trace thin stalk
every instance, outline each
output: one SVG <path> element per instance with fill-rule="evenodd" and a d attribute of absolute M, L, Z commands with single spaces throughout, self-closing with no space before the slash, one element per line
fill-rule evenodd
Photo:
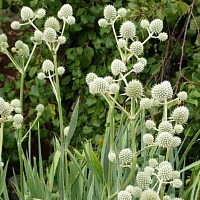
<path fill-rule="evenodd" d="M 1 123 L 0 130 L 0 163 L 1 161 L 2 152 L 3 138 L 3 132 L 4 126 L 4 122 L 1 122 L 0 125 Z"/>
<path fill-rule="evenodd" d="M 64 159 L 65 161 L 65 154 L 64 156 L 65 151 L 64 147 L 65 147 L 64 143 L 65 141 L 64 134 L 63 130 L 64 131 L 63 119 L 62 108 L 60 92 L 60 88 L 58 72 L 57 55 L 57 51 L 55 51 L 55 46 L 54 48 L 53 55 L 53 59 L 55 70 L 56 84 L 57 98 L 58 108 L 59 116 L 60 128 L 61 146 L 61 160 L 60 177 L 60 181 L 61 185 L 60 192 L 60 199 L 64 200 L 65 198 L 66 200 L 65 193 L 65 174 L 64 172 L 65 168 L 65 164 Z M 69 182 L 67 181 L 66 181 L 67 183 Z M 67 185 L 66 188 L 68 188 Z"/>

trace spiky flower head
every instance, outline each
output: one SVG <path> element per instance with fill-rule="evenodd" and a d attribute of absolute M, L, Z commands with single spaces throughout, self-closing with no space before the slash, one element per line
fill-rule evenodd
<path fill-rule="evenodd" d="M 166 194 L 163 198 L 163 200 L 171 200 L 171 197 L 167 195 Z"/>
<path fill-rule="evenodd" d="M 107 5 L 106 7 L 105 5 L 104 11 L 104 15 L 105 19 L 110 20 L 114 20 L 116 18 L 117 12 L 115 7 L 111 5 Z"/>
<path fill-rule="evenodd" d="M 87 74 L 86 77 L 86 82 L 88 86 L 96 77 L 97 79 L 97 75 L 94 73 L 91 72 Z"/>
<path fill-rule="evenodd" d="M 52 16 L 48 18 L 47 19 L 44 24 L 44 25 L 45 30 L 47 28 L 52 28 L 56 31 L 59 31 L 60 29 L 60 25 L 58 19 Z"/>
<path fill-rule="evenodd" d="M 135 187 L 131 185 L 128 185 L 125 189 L 125 191 L 129 192 L 129 194 L 130 192 L 132 196 L 136 198 L 139 198 L 142 192 L 142 189 L 139 187 Z"/>
<path fill-rule="evenodd" d="M 54 65 L 52 61 L 47 59 L 43 62 L 42 67 L 43 72 L 48 73 L 50 71 L 54 71 Z"/>
<path fill-rule="evenodd" d="M 66 19 L 68 17 L 73 15 L 73 10 L 70 4 L 64 4 L 58 12 L 57 15 L 59 19 Z"/>
<path fill-rule="evenodd" d="M 180 178 L 180 172 L 178 171 L 173 171 L 172 174 L 172 179 L 175 179 Z"/>
<path fill-rule="evenodd" d="M 67 138 L 69 132 L 69 128 L 71 127 L 68 126 L 64 128 L 64 134 Z"/>
<path fill-rule="evenodd" d="M 165 32 L 161 32 L 163 33 L 159 33 L 158 38 L 160 41 L 166 41 L 168 38 L 168 34 Z"/>
<path fill-rule="evenodd" d="M 18 40 L 17 42 L 16 40 L 15 46 L 17 55 L 21 56 L 28 57 L 30 53 L 29 46 L 21 41 L 22 40 Z"/>
<path fill-rule="evenodd" d="M 135 99 L 140 98 L 143 94 L 143 89 L 144 91 L 142 83 L 138 80 L 133 80 L 129 82 L 125 89 L 126 94 L 127 96 Z"/>
<path fill-rule="evenodd" d="M 145 67 L 147 64 L 147 60 L 143 57 L 139 58 L 138 59 L 138 63 L 140 63 L 144 65 Z"/>
<path fill-rule="evenodd" d="M 139 62 L 137 64 L 136 62 L 133 66 L 133 72 L 137 73 L 135 74 L 141 73 L 144 69 L 144 64 L 143 64 Z"/>
<path fill-rule="evenodd" d="M 174 188 L 180 188 L 183 184 L 183 182 L 179 179 L 173 179 L 172 183 L 171 183 Z"/>
<path fill-rule="evenodd" d="M 98 25 L 103 28 L 108 26 L 108 21 L 104 18 L 102 18 L 98 20 Z"/>
<path fill-rule="evenodd" d="M 178 134 L 182 133 L 184 129 L 182 125 L 180 124 L 175 124 L 174 129 L 174 131 Z"/>
<path fill-rule="evenodd" d="M 150 176 L 152 176 L 153 172 L 154 174 L 155 169 L 153 167 L 147 166 L 144 168 L 144 172 Z"/>
<path fill-rule="evenodd" d="M 45 73 L 41 72 L 39 72 L 37 76 L 39 80 L 44 80 L 46 77 Z"/>
<path fill-rule="evenodd" d="M 110 84 L 114 83 L 113 82 L 113 77 L 111 76 L 107 76 L 103 78 Z"/>
<path fill-rule="evenodd" d="M 172 98 L 173 94 L 173 90 L 170 82 L 168 81 L 164 81 L 160 84 L 162 85 L 166 87 L 167 87 L 168 91 L 167 98 L 170 99 Z"/>
<path fill-rule="evenodd" d="M 150 176 L 144 172 L 138 172 L 137 177 L 136 175 L 136 180 L 139 187 L 142 189 L 148 188 L 151 183 L 151 181 L 152 181 Z"/>
<path fill-rule="evenodd" d="M 116 154 L 114 152 L 110 151 L 108 155 L 108 157 L 109 161 L 114 162 L 116 161 Z"/>
<path fill-rule="evenodd" d="M 92 82 L 89 83 L 89 90 L 91 94 L 104 93 L 108 91 L 109 85 L 107 81 L 103 78 L 99 77 L 95 78 Z"/>
<path fill-rule="evenodd" d="M 7 36 L 5 34 L 1 34 L 0 37 L 0 52 L 5 53 L 5 51 L 8 47 L 9 46 L 7 42 Z"/>
<path fill-rule="evenodd" d="M 9 116 L 11 113 L 13 109 L 13 108 L 8 102 L 4 102 L 4 105 L 2 106 L 4 106 L 1 111 L 0 111 L 2 116 L 5 117 Z"/>
<path fill-rule="evenodd" d="M 19 108 L 20 106 L 20 100 L 18 99 L 13 99 L 10 104 L 13 108 Z"/>
<path fill-rule="evenodd" d="M 153 168 L 156 168 L 158 164 L 158 161 L 156 159 L 153 158 L 149 159 L 148 163 L 149 161 L 149 166 Z"/>
<path fill-rule="evenodd" d="M 158 172 L 158 176 L 164 180 L 165 181 L 167 181 L 171 179 L 172 177 L 172 167 L 170 163 L 168 162 L 163 163 L 161 162 L 162 164 L 159 165 Z"/>
<path fill-rule="evenodd" d="M 143 139 L 144 143 L 148 145 L 152 145 L 154 141 L 154 138 L 152 134 L 147 133 L 143 135 Z"/>
<path fill-rule="evenodd" d="M 11 24 L 11 28 L 14 30 L 19 30 L 21 26 L 21 24 L 17 21 L 13 21 Z"/>
<path fill-rule="evenodd" d="M 126 40 L 125 40 L 121 38 L 120 38 L 117 43 L 118 43 L 119 48 L 124 48 L 128 45 L 127 44 Z"/>
<path fill-rule="evenodd" d="M 118 16 L 123 17 L 125 17 L 127 13 L 127 10 L 124 8 L 119 8 L 117 11 Z"/>
<path fill-rule="evenodd" d="M 15 123 L 19 123 L 18 124 L 23 122 L 23 116 L 20 114 L 16 114 L 13 116 L 13 120 Z"/>
<path fill-rule="evenodd" d="M 37 30 L 35 30 L 33 38 L 34 41 L 39 43 L 42 42 L 43 34 L 41 31 Z"/>
<path fill-rule="evenodd" d="M 180 137 L 174 136 L 172 140 L 172 145 L 170 146 L 174 147 L 178 147 L 181 143 L 181 138 Z"/>
<path fill-rule="evenodd" d="M 7 42 L 7 40 L 8 40 L 6 35 L 5 34 L 1 34 L 0 37 L 0 42 Z"/>
<path fill-rule="evenodd" d="M 76 20 L 75 17 L 71 16 L 68 16 L 66 20 L 66 22 L 68 25 L 72 25 L 75 24 Z"/>
<path fill-rule="evenodd" d="M 143 53 L 143 44 L 139 41 L 135 41 L 131 43 L 130 48 L 130 52 L 136 55 L 139 55 Z"/>
<path fill-rule="evenodd" d="M 22 123 L 16 123 L 14 120 L 13 122 L 13 127 L 17 129 L 20 129 L 22 127 Z"/>
<path fill-rule="evenodd" d="M 152 106 L 152 100 L 148 98 L 142 98 L 140 102 L 140 105 L 141 109 L 150 109 Z"/>
<path fill-rule="evenodd" d="M 160 133 L 161 132 L 167 132 L 171 133 L 173 129 L 173 128 L 172 124 L 168 121 L 163 121 L 159 124 L 158 128 Z"/>
<path fill-rule="evenodd" d="M 19 107 L 15 107 L 17 108 L 14 108 L 15 113 L 16 113 L 20 114 L 21 112 L 21 108 Z"/>
<path fill-rule="evenodd" d="M 135 36 L 136 32 L 136 28 L 133 22 L 129 21 L 127 21 L 123 23 L 120 28 L 120 36 L 124 38 L 125 39 L 129 39 L 129 38 L 131 39 Z"/>
<path fill-rule="evenodd" d="M 158 146 L 165 148 L 171 147 L 173 139 L 173 137 L 171 133 L 167 132 L 163 132 L 159 133 L 156 139 Z"/>
<path fill-rule="evenodd" d="M 61 45 L 66 43 L 66 37 L 64 36 L 59 36 L 58 39 L 58 41 Z"/>
<path fill-rule="evenodd" d="M 34 18 L 34 14 L 32 9 L 30 7 L 24 6 L 23 6 L 21 10 L 21 14 L 20 12 L 21 16 L 21 19 L 24 21 L 29 20 L 33 18 Z"/>
<path fill-rule="evenodd" d="M 112 94 L 117 94 L 115 93 L 119 92 L 120 87 L 119 84 L 115 83 L 112 83 L 109 87 L 109 93 Z"/>
<path fill-rule="evenodd" d="M 159 19 L 156 19 L 152 21 L 149 26 L 149 30 L 153 33 L 159 34 L 162 30 L 163 28 L 163 21 Z"/>
<path fill-rule="evenodd" d="M 148 190 L 143 191 L 141 195 L 140 200 L 160 200 L 159 195 L 152 189 L 146 189 Z"/>
<path fill-rule="evenodd" d="M 133 155 L 132 150 L 131 152 L 130 148 L 126 148 L 122 150 L 121 150 L 119 154 L 119 160 L 122 165 L 127 165 L 132 163 Z"/>
<path fill-rule="evenodd" d="M 42 115 L 42 114 L 44 111 L 44 105 L 42 104 L 38 104 L 36 107 L 37 114 L 38 116 Z"/>
<path fill-rule="evenodd" d="M 46 10 L 42 8 L 41 8 L 37 10 L 35 14 L 35 17 L 39 19 L 43 19 L 41 18 L 45 17 L 46 13 Z"/>
<path fill-rule="evenodd" d="M 146 120 L 145 125 L 146 128 L 150 130 L 156 127 L 156 125 L 154 121 L 152 120 Z"/>
<path fill-rule="evenodd" d="M 181 124 L 185 124 L 188 120 L 189 115 L 189 111 L 187 107 L 183 106 L 181 106 L 176 108 L 175 108 L 171 115 L 172 121 L 173 119 L 176 123 Z"/>
<path fill-rule="evenodd" d="M 63 66 L 59 66 L 61 67 L 58 67 L 57 71 L 58 69 L 58 75 L 60 75 L 60 76 L 64 74 L 65 72 L 65 68 Z"/>
<path fill-rule="evenodd" d="M 132 200 L 131 194 L 128 192 L 124 190 L 122 191 L 120 191 L 117 196 L 117 200 Z"/>
<path fill-rule="evenodd" d="M 140 23 L 140 26 L 145 29 L 149 28 L 150 23 L 149 22 L 148 20 L 144 19 L 142 19 Z"/>
<path fill-rule="evenodd" d="M 111 64 L 111 71 L 114 76 L 116 76 L 123 72 L 126 72 L 127 70 L 127 68 L 124 62 L 118 59 L 114 59 Z"/>
<path fill-rule="evenodd" d="M 185 91 L 182 91 L 177 94 L 177 95 L 180 100 L 183 101 L 187 100 L 188 95 L 187 94 Z"/>
<path fill-rule="evenodd" d="M 57 35 L 56 36 L 56 31 L 52 28 L 46 28 L 43 33 L 43 40 L 47 42 L 51 43 L 55 42 Z"/>

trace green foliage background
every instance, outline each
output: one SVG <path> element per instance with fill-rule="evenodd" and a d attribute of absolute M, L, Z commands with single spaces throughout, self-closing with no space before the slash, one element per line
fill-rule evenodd
<path fill-rule="evenodd" d="M 101 147 L 105 128 L 106 103 L 98 96 L 90 95 L 85 80 L 87 73 L 94 72 L 100 76 L 110 75 L 110 64 L 114 57 L 119 57 L 113 35 L 108 28 L 100 29 L 98 25 L 98 19 L 102 18 L 103 9 L 106 4 L 114 4 L 115 8 L 125 7 L 129 9 L 128 16 L 138 27 L 140 21 L 145 18 L 151 20 L 158 18 L 164 20 L 164 31 L 168 32 L 169 38 L 166 42 L 161 44 L 157 41 L 150 41 L 145 48 L 144 57 L 148 59 L 148 65 L 140 76 L 140 78 L 146 86 L 147 92 L 149 87 L 163 80 L 170 80 L 174 88 L 175 93 L 180 90 L 188 91 L 189 97 L 186 103 L 190 111 L 190 117 L 187 129 L 191 128 L 190 135 L 191 138 L 200 127 L 199 121 L 200 117 L 200 47 L 200 1 L 189 1 L 163 0 L 159 1 L 151 0 L 147 1 L 143 0 L 112 1 L 106 0 L 71 0 L 67 1 L 55 0 L 32 1 L 20 0 L 0 0 L 1 13 L 0 16 L 0 31 L 7 33 L 11 48 L 16 40 L 20 39 L 31 45 L 30 38 L 31 28 L 15 31 L 11 30 L 10 25 L 11 21 L 18 19 L 20 10 L 24 6 L 30 6 L 33 10 L 42 7 L 48 10 L 48 15 L 55 15 L 62 4 L 68 3 L 72 5 L 76 19 L 76 24 L 68 28 L 65 34 L 67 38 L 67 43 L 61 47 L 59 54 L 59 64 L 64 66 L 66 71 L 61 80 L 61 90 L 64 109 L 64 115 L 65 125 L 67 126 L 76 100 L 80 95 L 80 107 L 78 125 L 72 144 L 78 147 L 84 139 L 91 139 L 98 151 Z M 26 77 L 25 98 L 25 111 L 26 115 L 25 120 L 30 121 L 33 117 L 33 109 L 39 103 L 45 104 L 45 111 L 40 122 L 41 128 L 41 133 L 44 158 L 48 159 L 48 157 L 51 153 L 51 138 L 59 132 L 58 129 L 59 124 L 58 119 L 55 100 L 48 82 L 42 82 L 37 79 L 37 74 L 41 68 L 41 64 L 44 59 L 48 57 L 48 53 L 45 47 L 37 50 Z M 9 100 L 19 96 L 19 82 L 18 75 L 14 70 L 6 57 L 0 54 L 0 95 Z M 11 163 L 17 161 L 18 156 L 14 134 L 11 127 L 7 127 L 5 136 L 4 149 L 6 149 L 4 156 L 10 159 Z M 196 142 L 188 158 L 188 163 L 198 159 L 199 146 Z M 138 29 L 138 35 L 141 39 L 145 37 L 146 32 Z M 35 155 L 37 147 L 32 151 Z M 121 22 L 119 22 L 116 27 L 119 28 Z M 37 137 L 33 132 L 33 138 Z M 39 27 L 42 23 L 38 22 Z"/>

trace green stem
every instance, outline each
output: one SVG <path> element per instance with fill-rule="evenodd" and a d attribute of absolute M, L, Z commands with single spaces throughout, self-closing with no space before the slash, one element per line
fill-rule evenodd
<path fill-rule="evenodd" d="M 3 132 L 4 126 L 4 122 L 1 122 L 0 131 L 0 163 L 2 160 L 1 161 L 2 156 L 2 152 L 3 140 Z"/>

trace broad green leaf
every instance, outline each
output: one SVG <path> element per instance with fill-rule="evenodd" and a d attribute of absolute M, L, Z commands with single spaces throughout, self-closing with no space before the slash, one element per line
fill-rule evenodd
<path fill-rule="evenodd" d="M 177 1 L 176 4 L 179 9 L 180 9 L 183 14 L 185 14 L 189 13 L 190 9 L 190 6 L 186 3 L 181 1 Z"/>

